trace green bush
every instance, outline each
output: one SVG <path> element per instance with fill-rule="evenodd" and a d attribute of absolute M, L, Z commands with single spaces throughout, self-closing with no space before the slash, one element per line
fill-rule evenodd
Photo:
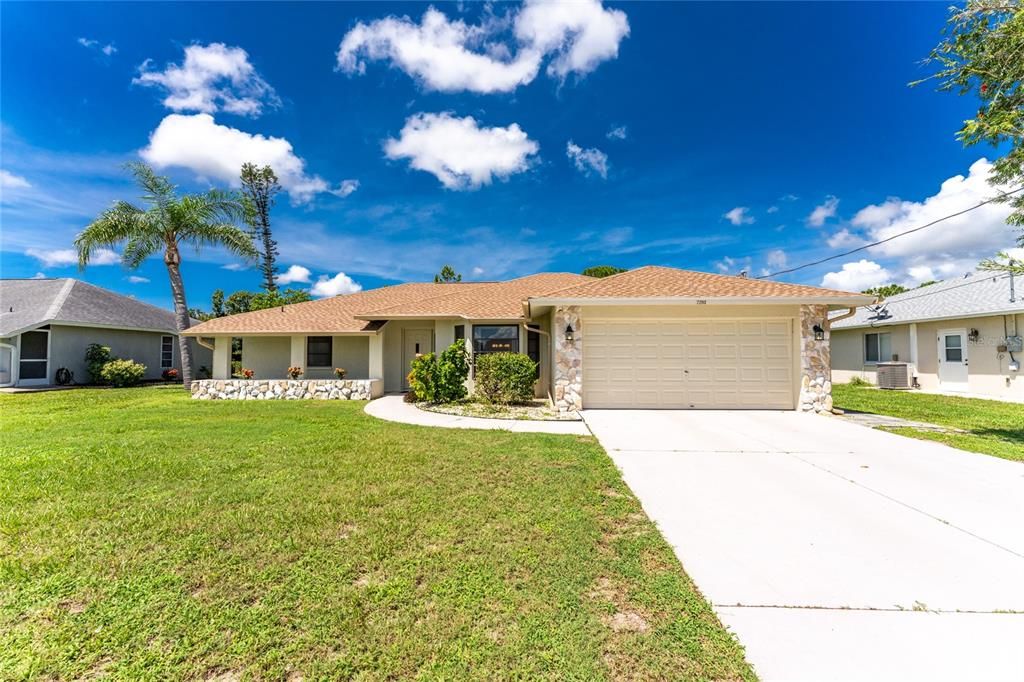
<path fill-rule="evenodd" d="M 533 362 L 527 355 L 518 353 L 490 353 L 476 356 L 475 390 L 478 397 L 487 402 L 498 404 L 508 404 L 528 402 L 534 398 L 534 386 L 536 379 L 537 363 Z"/>
<path fill-rule="evenodd" d="M 465 385 L 469 370 L 468 355 L 462 342 L 455 342 L 438 356 L 433 353 L 423 354 L 412 361 L 409 377 L 410 392 L 413 401 L 424 401 L 432 403 L 449 403 L 464 399 L 467 393 Z"/>
<path fill-rule="evenodd" d="M 85 361 L 90 378 L 91 383 L 103 383 L 102 371 L 104 366 L 113 359 L 110 347 L 94 343 L 88 345 L 85 354 Z"/>
<path fill-rule="evenodd" d="M 137 385 L 144 377 L 146 370 L 146 366 L 131 360 L 121 359 L 115 359 L 104 364 L 101 371 L 101 375 L 104 381 L 115 387 L 125 387 Z"/>
<path fill-rule="evenodd" d="M 853 376 L 848 383 L 850 386 L 857 387 L 861 387 L 872 386 L 873 384 L 869 381 L 859 376 Z"/>

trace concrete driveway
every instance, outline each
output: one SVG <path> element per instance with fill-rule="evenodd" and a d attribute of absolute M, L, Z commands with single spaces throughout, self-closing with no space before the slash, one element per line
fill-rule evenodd
<path fill-rule="evenodd" d="M 789 412 L 594 410 L 583 412 L 588 425 L 623 472 L 626 481 L 675 550 L 681 562 L 725 624 L 738 637 L 760 677 L 767 680 L 1024 680 L 1024 465 L 882 432 L 837 419 Z"/>

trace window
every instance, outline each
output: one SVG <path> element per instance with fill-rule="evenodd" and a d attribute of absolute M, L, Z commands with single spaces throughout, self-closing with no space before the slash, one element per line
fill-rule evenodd
<path fill-rule="evenodd" d="M 465 340 L 465 325 L 456 325 L 454 328 L 454 339 L 457 341 L 461 341 Z"/>
<path fill-rule="evenodd" d="M 949 335 L 944 335 L 944 353 L 946 362 L 963 362 L 963 357 L 962 338 L 960 334 L 953 334 Z"/>
<path fill-rule="evenodd" d="M 474 325 L 473 330 L 473 349 L 475 353 L 519 352 L 519 327 L 515 325 Z"/>
<path fill-rule="evenodd" d="M 332 360 L 332 338 L 328 336 L 326 337 L 307 337 L 307 345 L 306 360 L 308 367 L 312 368 L 317 367 L 330 367 Z"/>
<path fill-rule="evenodd" d="M 868 333 L 864 335 L 865 343 L 864 357 L 866 363 L 888 362 L 892 359 L 891 342 L 891 333 Z"/>
<path fill-rule="evenodd" d="M 161 359 L 160 364 L 161 368 L 169 368 L 173 367 L 173 336 L 161 336 Z"/>

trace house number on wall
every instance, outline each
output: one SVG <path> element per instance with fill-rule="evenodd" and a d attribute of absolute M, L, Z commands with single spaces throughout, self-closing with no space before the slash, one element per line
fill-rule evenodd
<path fill-rule="evenodd" d="M 705 299 L 698 299 L 694 302 L 698 305 L 705 305 L 707 304 L 707 300 Z"/>

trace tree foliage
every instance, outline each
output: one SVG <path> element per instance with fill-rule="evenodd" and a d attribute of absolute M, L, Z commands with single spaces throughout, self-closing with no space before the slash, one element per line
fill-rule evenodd
<path fill-rule="evenodd" d="M 1008 148 L 1008 152 L 994 162 L 990 183 L 1011 192 L 1024 184 L 1024 10 L 1019 0 L 968 0 L 966 6 L 952 6 L 942 40 L 925 61 L 938 69 L 928 80 L 938 80 L 938 90 L 965 95 L 972 94 L 979 99 L 979 109 L 974 117 L 965 121 L 956 135 L 967 147 L 986 142 L 994 147 Z M 1002 197 L 1014 209 L 1007 222 L 1019 226 L 1024 225 L 1024 192 Z M 1024 232 L 1017 240 L 1024 246 Z"/>
<path fill-rule="evenodd" d="M 588 277 L 602 278 L 628 271 L 626 269 L 608 265 L 598 265 L 589 267 L 583 270 L 581 274 Z"/>
<path fill-rule="evenodd" d="M 275 202 L 275 197 L 282 189 L 271 166 L 266 165 L 261 168 L 251 163 L 243 163 L 240 176 L 245 205 L 245 213 L 246 221 L 250 227 L 253 240 L 260 244 L 261 271 L 263 276 L 262 287 L 269 292 L 276 291 L 276 260 L 278 255 L 277 242 L 273 239 L 270 223 L 270 212 Z"/>
<path fill-rule="evenodd" d="M 899 284 L 891 284 L 878 286 L 863 290 L 862 293 L 876 296 L 883 299 L 903 293 L 909 290 L 909 289 Z"/>
<path fill-rule="evenodd" d="M 1000 252 L 994 257 L 981 261 L 978 266 L 978 270 L 1012 273 L 1016 275 L 1024 275 L 1024 261 L 1013 258 L 1006 252 Z"/>
<path fill-rule="evenodd" d="M 456 283 L 462 281 L 462 275 L 456 272 L 452 266 L 446 264 L 441 269 L 440 273 L 434 276 L 434 283 Z"/>
<path fill-rule="evenodd" d="M 244 204 L 237 194 L 214 189 L 201 194 L 178 195 L 176 187 L 165 177 L 157 175 L 147 164 L 137 162 L 126 165 L 142 192 L 143 208 L 124 200 L 116 202 L 85 228 L 75 240 L 80 268 L 84 268 L 97 250 L 123 245 L 122 263 L 133 270 L 161 250 L 171 286 L 177 330 L 185 332 L 191 324 L 180 266 L 182 245 L 188 245 L 198 249 L 205 247 L 219 247 L 246 260 L 255 259 L 257 252 L 248 233 L 234 224 L 245 216 Z M 183 382 L 188 388 L 192 377 L 191 344 L 186 336 L 179 334 Z"/>

